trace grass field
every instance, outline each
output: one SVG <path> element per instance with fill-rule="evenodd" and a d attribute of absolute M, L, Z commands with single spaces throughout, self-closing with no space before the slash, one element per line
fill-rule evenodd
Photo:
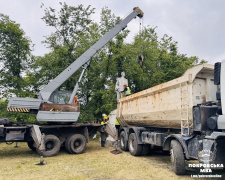
<path fill-rule="evenodd" d="M 58 155 L 54 157 L 44 158 L 47 164 L 43 166 L 34 165 L 39 163 L 39 157 L 36 152 L 32 152 L 27 146 L 26 143 L 18 143 L 19 148 L 14 148 L 15 144 L 10 145 L 0 144 L 0 180 L 19 179 L 54 179 L 52 180 L 61 179 L 75 179 L 112 180 L 117 180 L 135 179 L 139 180 L 146 179 L 167 180 L 174 179 L 172 180 L 181 179 L 191 179 L 191 174 L 200 172 L 197 170 L 188 170 L 186 176 L 177 176 L 172 172 L 170 162 L 170 157 L 163 155 L 159 152 L 155 152 L 146 157 L 135 157 L 130 155 L 128 151 L 121 154 L 115 155 L 109 152 L 114 149 L 108 146 L 102 149 L 98 140 L 90 140 L 90 141 L 84 154 L 74 155 L 67 154 L 63 148 Z M 218 170 L 217 174 L 221 174 L 223 172 Z"/>

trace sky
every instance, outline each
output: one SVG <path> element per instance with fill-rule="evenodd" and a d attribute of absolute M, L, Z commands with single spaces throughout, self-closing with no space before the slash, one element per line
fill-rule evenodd
<path fill-rule="evenodd" d="M 39 6 L 43 3 L 46 8 L 51 7 L 59 10 L 60 8 L 59 2 L 65 2 L 69 5 L 74 6 L 81 4 L 85 6 L 91 5 L 95 10 L 95 14 L 90 18 L 94 21 L 99 21 L 101 9 L 106 6 L 117 16 L 124 17 L 135 7 L 138 6 L 144 13 L 143 24 L 144 26 L 155 27 L 159 37 L 161 37 L 165 34 L 172 36 L 173 40 L 178 41 L 178 53 L 185 54 L 189 57 L 192 56 L 196 56 L 207 61 L 212 64 L 225 58 L 225 7 L 225 1 L 219 0 L 79 0 L 30 0 L 0 0 L 0 13 L 10 16 L 10 19 L 21 25 L 27 36 L 31 39 L 33 44 L 35 44 L 33 54 L 41 56 L 50 51 L 41 43 L 54 29 L 46 25 L 41 18 L 44 16 L 44 9 Z M 139 33 L 139 21 L 138 18 L 131 21 L 127 27 L 131 32 L 126 41 L 131 42 L 135 34 Z"/>

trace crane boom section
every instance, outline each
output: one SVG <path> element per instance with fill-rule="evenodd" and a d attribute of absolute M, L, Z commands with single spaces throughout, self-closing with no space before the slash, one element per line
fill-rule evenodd
<path fill-rule="evenodd" d="M 70 77 L 83 65 L 89 61 L 102 47 L 114 37 L 122 30 L 124 29 L 131 20 L 137 16 L 141 18 L 142 16 L 143 18 L 143 12 L 137 7 L 133 9 L 133 10 L 129 15 L 118 23 L 101 38 L 85 52 L 75 61 L 62 72 L 54 79 L 40 91 L 41 98 L 44 100 L 49 100 L 50 97 L 53 91 L 54 91 L 60 86 Z"/>

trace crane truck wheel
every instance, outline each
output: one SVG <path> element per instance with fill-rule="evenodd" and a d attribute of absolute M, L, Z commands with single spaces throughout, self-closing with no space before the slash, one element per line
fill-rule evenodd
<path fill-rule="evenodd" d="M 66 139 L 65 144 L 65 148 L 68 153 L 72 154 L 72 152 L 70 148 L 70 137 L 72 136 L 70 136 Z"/>
<path fill-rule="evenodd" d="M 54 135 L 46 135 L 44 140 L 45 146 L 45 151 L 43 151 L 43 152 L 38 149 L 36 149 L 39 154 L 44 156 L 45 157 L 50 157 L 54 156 L 59 152 L 61 145 L 60 141 L 58 137 Z"/>
<path fill-rule="evenodd" d="M 131 133 L 129 136 L 128 145 L 130 154 L 134 156 L 140 156 L 142 153 L 143 146 L 142 144 L 138 144 L 137 139 L 135 133 Z"/>
<path fill-rule="evenodd" d="M 86 148 L 86 138 L 81 134 L 75 134 L 71 136 L 66 140 L 65 145 L 65 147 L 68 152 L 72 154 L 80 154 L 84 152 Z"/>
<path fill-rule="evenodd" d="M 128 151 L 128 141 L 126 141 L 125 137 L 126 137 L 125 133 L 123 130 L 120 134 L 120 146 L 121 150 L 126 151 Z"/>
<path fill-rule="evenodd" d="M 34 141 L 28 141 L 27 144 L 29 148 L 33 151 L 36 151 L 36 147 L 34 145 Z"/>
<path fill-rule="evenodd" d="M 172 140 L 171 143 L 171 151 L 170 149 L 171 156 L 172 168 L 174 172 L 178 175 L 182 175 L 185 174 L 185 162 L 183 149 L 180 143 L 176 140 Z"/>

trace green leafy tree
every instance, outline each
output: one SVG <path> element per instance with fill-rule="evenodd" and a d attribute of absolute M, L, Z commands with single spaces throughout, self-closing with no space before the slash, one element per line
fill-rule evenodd
<path fill-rule="evenodd" d="M 196 57 L 188 57 L 184 54 L 178 54 L 177 42 L 167 35 L 160 39 L 157 34 L 154 28 L 145 27 L 141 33 L 136 35 L 134 41 L 130 43 L 123 42 L 129 33 L 129 30 L 122 31 L 93 57 L 89 67 L 86 71 L 80 85 L 78 96 L 83 99 L 81 106 L 81 114 L 79 118 L 79 122 L 91 121 L 101 118 L 103 113 L 108 114 L 116 107 L 117 103 L 115 89 L 116 78 L 120 76 L 121 72 L 125 71 L 126 77 L 129 81 L 129 85 L 133 93 L 143 90 L 178 77 L 183 74 L 185 70 L 198 63 L 199 59 Z M 101 19 L 99 24 L 91 21 L 90 16 L 94 13 L 94 9 L 89 6 L 86 8 L 81 5 L 75 7 L 60 3 L 61 7 L 60 11 L 50 8 L 45 9 L 45 15 L 43 19 L 47 25 L 55 28 L 55 32 L 48 36 L 44 42 L 50 47 L 51 52 L 41 57 L 36 57 L 36 62 L 33 67 L 36 73 L 30 75 L 28 79 L 32 82 L 36 82 L 34 89 L 41 87 L 57 76 L 61 72 L 84 52 L 106 32 L 118 22 L 120 18 L 115 16 L 107 7 L 103 8 L 101 14 Z M 62 85 L 59 89 L 72 91 L 81 71 L 78 71 Z M 140 53 L 144 55 L 144 60 L 141 65 L 138 57 Z"/>
<path fill-rule="evenodd" d="M 93 59 L 87 72 L 84 80 L 81 85 L 82 93 L 88 92 L 88 96 L 86 96 L 86 102 L 83 107 L 81 116 L 79 121 L 85 121 L 97 119 L 101 119 L 103 114 L 108 114 L 116 108 L 117 100 L 116 101 L 115 87 L 116 79 L 118 76 L 118 74 L 122 72 L 122 68 L 121 64 L 123 60 L 123 54 L 119 52 L 121 47 L 124 45 L 124 40 L 130 31 L 124 30 L 117 35 L 114 39 L 107 43 L 105 47 L 101 49 L 101 52 L 96 55 Z M 100 35 L 102 36 L 113 27 L 114 27 L 117 22 L 120 21 L 120 18 L 115 16 L 107 7 L 102 8 L 99 31 Z M 84 93 L 80 95 L 84 98 Z"/>
<path fill-rule="evenodd" d="M 19 113 L 13 112 L 9 112 L 7 111 L 7 107 L 8 101 L 6 100 L 1 99 L 0 102 L 0 117 L 3 118 L 8 118 L 18 123 L 37 123 L 36 117 L 35 117 L 36 115 L 35 114 Z"/>
<path fill-rule="evenodd" d="M 25 91 L 24 87 L 26 87 L 26 82 L 23 80 L 22 75 L 26 70 L 30 64 L 32 60 L 30 52 L 31 52 L 30 45 L 31 47 L 31 42 L 29 38 L 25 36 L 25 33 L 15 21 L 10 20 L 8 16 L 0 14 L 0 65 L 1 63 L 0 70 L 0 80 L 1 96 L 6 97 L 12 93 L 18 96 L 24 96 L 28 94 L 22 91 Z"/>
<path fill-rule="evenodd" d="M 48 36 L 44 42 L 50 48 L 51 52 L 43 57 L 39 57 L 35 66 L 36 68 L 41 67 L 41 70 L 36 73 L 36 79 L 39 79 L 40 84 L 47 84 L 50 80 L 54 78 L 67 67 L 79 57 L 82 53 L 86 51 L 88 47 L 92 44 L 95 38 L 95 32 L 97 29 L 96 25 L 90 20 L 90 15 L 94 13 L 94 9 L 89 6 L 86 8 L 82 5 L 76 6 L 78 7 L 69 6 L 65 3 L 60 3 L 61 7 L 60 11 L 50 8 L 45 8 L 45 14 L 43 18 L 42 18 L 46 25 L 54 28 L 56 30 L 49 36 Z M 67 90 L 71 90 L 74 86 L 77 79 L 79 73 L 77 73 L 65 83 L 61 88 L 63 88 Z M 44 8 L 44 4 L 42 7 Z"/>
<path fill-rule="evenodd" d="M 176 78 L 180 76 L 189 68 L 198 63 L 199 59 L 196 57 L 188 57 L 184 54 L 178 54 L 177 42 L 167 35 L 165 35 L 160 40 L 154 28 L 145 27 L 141 33 L 136 36 L 134 42 L 126 45 L 121 51 L 125 52 L 124 60 L 126 59 L 123 64 L 123 68 L 126 73 L 133 93 L 152 87 L 159 84 Z M 142 52 L 144 60 L 141 66 L 138 56 Z"/>

